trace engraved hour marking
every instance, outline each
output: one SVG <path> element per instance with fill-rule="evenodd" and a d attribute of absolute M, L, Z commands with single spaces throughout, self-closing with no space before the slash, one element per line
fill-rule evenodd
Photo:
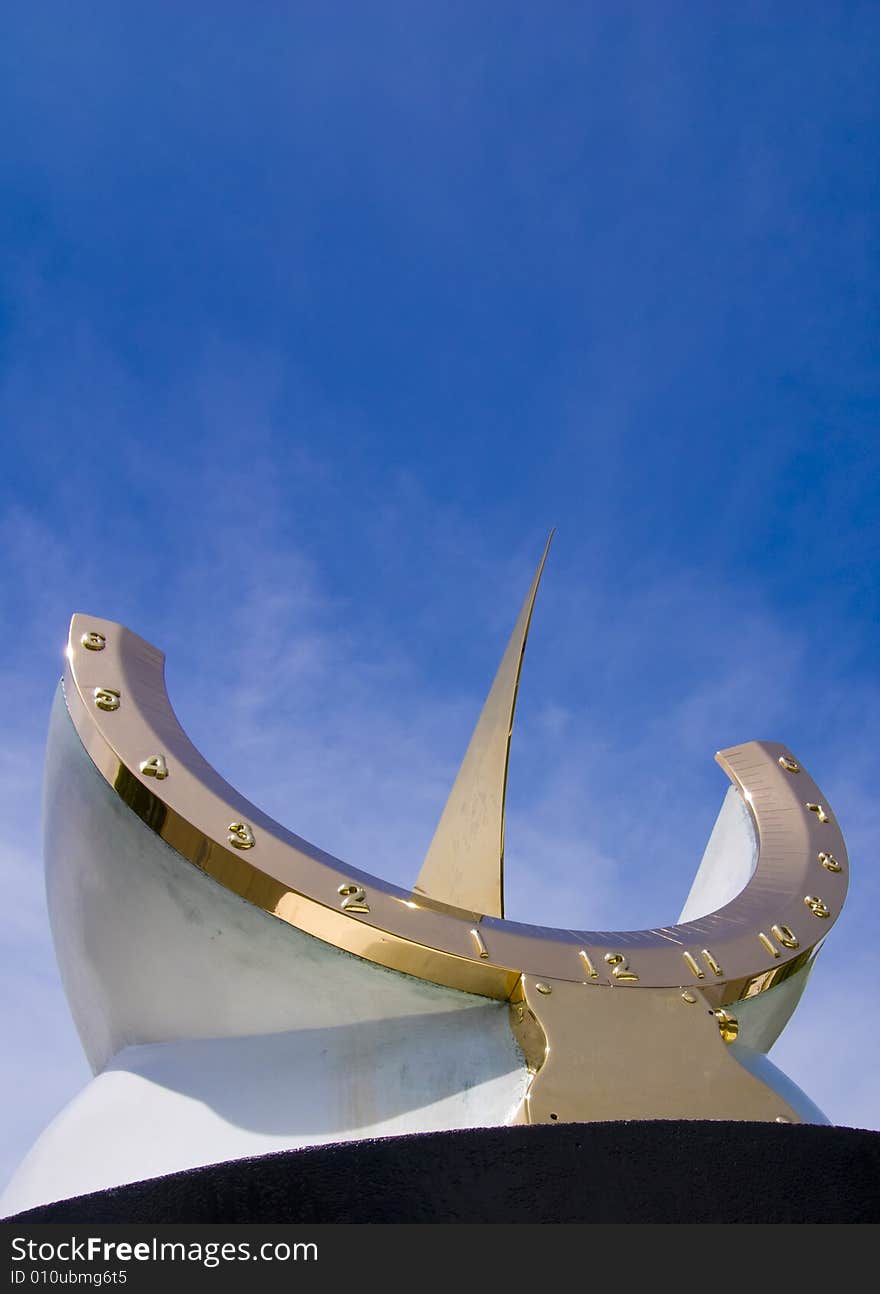
<path fill-rule="evenodd" d="M 778 958 L 780 955 L 779 950 L 764 932 L 758 932 L 758 938 L 764 947 L 774 958 Z"/>
<path fill-rule="evenodd" d="M 806 808 L 810 811 L 816 813 L 820 822 L 827 823 L 830 819 L 824 807 L 820 804 L 806 803 Z"/>
<path fill-rule="evenodd" d="M 369 913 L 370 909 L 366 899 L 366 893 L 364 888 L 354 883 L 344 883 L 338 887 L 338 894 L 342 896 L 341 909 L 351 912 Z"/>
<path fill-rule="evenodd" d="M 489 953 L 484 941 L 480 933 L 477 929 L 473 928 L 470 932 L 475 948 L 479 956 L 484 959 L 489 958 Z"/>
<path fill-rule="evenodd" d="M 104 649 L 106 645 L 106 639 L 104 635 L 96 631 L 89 631 L 82 635 L 80 641 L 83 647 L 92 651 L 100 651 Z"/>
<path fill-rule="evenodd" d="M 93 692 L 95 705 L 102 710 L 111 712 L 119 709 L 120 703 L 120 694 L 117 690 L 101 687 L 96 687 Z"/>
<path fill-rule="evenodd" d="M 779 765 L 788 772 L 797 773 L 800 771 L 800 766 L 796 760 L 788 756 L 780 756 L 778 760 Z"/>
<path fill-rule="evenodd" d="M 592 979 L 598 978 L 598 972 L 595 968 L 586 950 L 580 949 L 578 955 L 588 976 Z"/>
<path fill-rule="evenodd" d="M 612 969 L 612 975 L 613 979 L 619 982 L 638 982 L 639 976 L 628 968 L 627 961 L 622 953 L 606 953 L 604 959 Z"/>
<path fill-rule="evenodd" d="M 842 871 L 842 866 L 831 853 L 825 852 L 819 852 L 818 859 L 822 866 L 829 872 L 838 873 Z"/>
<path fill-rule="evenodd" d="M 169 772 L 164 754 L 158 754 L 140 762 L 139 769 L 143 775 L 153 777 L 159 780 L 167 779 Z"/>
<path fill-rule="evenodd" d="M 795 949 L 799 947 L 799 940 L 789 926 L 785 925 L 774 924 L 771 928 L 771 933 L 786 947 L 790 949 Z"/>
<path fill-rule="evenodd" d="M 248 824 L 241 822 L 234 822 L 229 825 L 228 832 L 228 842 L 234 847 L 238 849 L 244 850 L 252 848 L 255 844 L 255 837 L 251 828 Z"/>
<path fill-rule="evenodd" d="M 721 976 L 723 973 L 722 969 L 712 954 L 709 949 L 701 949 L 701 955 L 710 971 L 717 976 Z M 692 954 L 688 952 L 684 952 L 682 956 L 689 968 L 697 978 L 702 979 L 705 977 L 703 971 Z"/>
<path fill-rule="evenodd" d="M 821 898 L 809 895 L 804 897 L 804 903 L 816 917 L 824 919 L 829 917 L 830 911 L 828 907 Z"/>

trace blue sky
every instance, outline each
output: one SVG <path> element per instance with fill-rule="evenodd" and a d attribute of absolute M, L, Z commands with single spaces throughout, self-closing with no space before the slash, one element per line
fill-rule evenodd
<path fill-rule="evenodd" d="M 786 741 L 826 792 L 842 824 L 853 864 L 850 898 L 773 1058 L 839 1123 L 880 1128 L 873 994 L 878 970 L 878 447 L 878 7 L 873 4 L 657 4 L 157 3 L 49 3 L 7 11 L 0 47 L 0 309 L 0 496 L 7 730 L 1 753 L 4 1017 L 12 1044 L 4 1060 L 1 1178 L 87 1076 L 57 978 L 43 902 L 39 828 L 42 745 L 70 613 L 81 610 L 121 621 L 167 652 L 170 697 L 196 745 L 230 780 L 288 826 L 358 866 L 403 884 L 413 881 L 550 526 L 557 527 L 524 666 L 509 785 L 507 904 L 511 918 L 594 928 L 650 926 L 678 915 L 726 787 L 714 750 L 752 738 Z"/>

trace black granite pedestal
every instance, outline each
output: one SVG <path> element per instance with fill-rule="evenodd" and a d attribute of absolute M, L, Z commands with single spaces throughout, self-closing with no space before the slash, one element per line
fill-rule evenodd
<path fill-rule="evenodd" d="M 51 1222 L 152 1223 L 179 1222 L 234 1223 L 688 1222 L 875 1222 L 880 1220 L 880 1132 L 821 1126 L 731 1122 L 652 1121 L 499 1128 L 424 1134 L 317 1147 L 216 1164 L 53 1203 L 16 1215 L 19 1220 Z"/>

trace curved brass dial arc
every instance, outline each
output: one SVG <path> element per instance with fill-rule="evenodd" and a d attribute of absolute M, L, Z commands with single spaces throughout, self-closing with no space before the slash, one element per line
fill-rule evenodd
<path fill-rule="evenodd" d="M 75 614 L 71 624 L 64 687 L 68 709 L 81 740 L 101 774 L 140 818 L 188 861 L 263 910 L 327 942 L 372 961 L 444 985 L 500 999 L 508 998 L 524 973 L 544 981 L 566 981 L 630 994 L 646 987 L 697 987 L 718 1007 L 769 987 L 806 963 L 838 914 L 845 896 L 848 872 L 843 838 L 825 797 L 786 748 L 777 743 L 753 742 L 722 751 L 715 757 L 748 804 L 760 843 L 756 871 L 742 892 L 718 911 L 696 920 L 654 930 L 599 932 L 534 927 L 435 902 L 350 867 L 276 823 L 222 779 L 193 746 L 177 720 L 165 691 L 163 654 L 124 627 L 96 617 Z M 106 641 L 99 653 L 83 642 L 99 635 Z M 108 694 L 118 702 L 112 710 L 99 703 Z"/>

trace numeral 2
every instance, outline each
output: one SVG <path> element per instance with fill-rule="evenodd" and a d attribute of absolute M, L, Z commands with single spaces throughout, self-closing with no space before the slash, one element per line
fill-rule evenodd
<path fill-rule="evenodd" d="M 341 909 L 352 912 L 369 913 L 370 909 L 366 899 L 366 893 L 363 887 L 353 883 L 346 883 L 338 887 L 338 894 L 342 896 Z"/>
<path fill-rule="evenodd" d="M 640 976 L 629 969 L 625 956 L 621 953 L 607 953 L 604 958 L 606 962 L 612 969 L 612 978 L 619 982 L 638 982 Z"/>

